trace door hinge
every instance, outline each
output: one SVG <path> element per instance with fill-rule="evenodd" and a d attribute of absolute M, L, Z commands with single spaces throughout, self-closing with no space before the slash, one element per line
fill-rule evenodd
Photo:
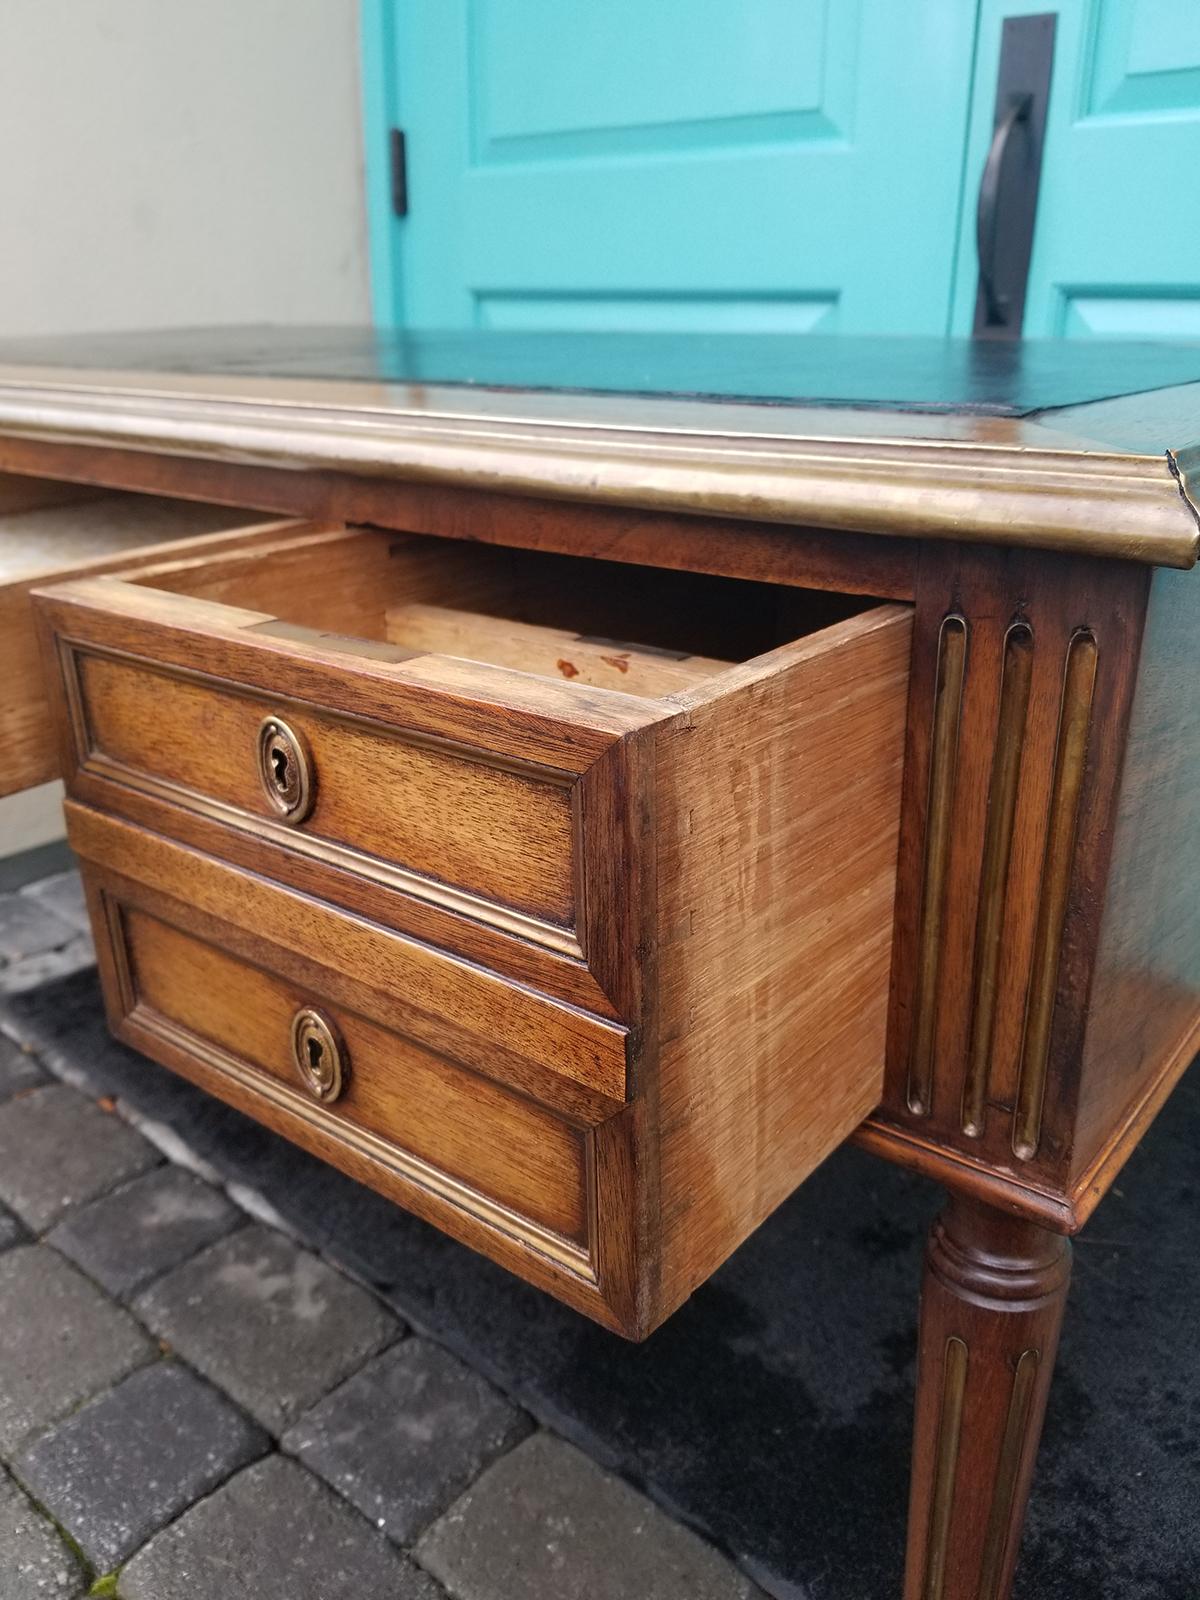
<path fill-rule="evenodd" d="M 404 131 L 394 127 L 390 132 L 390 165 L 391 199 L 394 214 L 398 217 L 405 217 L 408 213 L 408 190 L 406 144 L 406 137 Z"/>

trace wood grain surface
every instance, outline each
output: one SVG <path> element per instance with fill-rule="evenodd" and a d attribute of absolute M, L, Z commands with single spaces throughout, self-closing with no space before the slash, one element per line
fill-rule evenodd
<path fill-rule="evenodd" d="M 358 530 L 308 529 L 270 546 L 174 561 L 115 580 L 52 587 L 37 597 L 60 714 L 72 840 L 111 900 L 147 913 L 160 1025 L 126 1006 L 119 1027 L 160 1059 L 194 1070 L 202 1019 L 192 1001 L 229 953 L 228 990 L 249 997 L 246 964 L 395 1032 L 398 1049 L 457 1064 L 588 1130 L 586 1253 L 605 1320 L 636 1337 L 655 1327 L 862 1118 L 879 1096 L 911 618 L 908 608 L 659 569 L 631 589 L 616 565 Z M 267 716 L 286 721 L 311 772 L 311 801 L 293 826 L 274 816 L 256 759 L 256 731 Z M 476 1129 L 483 1189 L 496 1190 L 484 1144 L 506 1134 L 481 1091 Z M 364 1129 L 403 1144 L 399 1102 L 374 1099 Z M 437 1159 L 460 1182 L 473 1181 L 469 1148 Z M 199 979 L 171 990 L 166 950 Z M 240 1000 L 209 1044 L 228 1053 Z M 562 1182 L 545 1199 L 564 1238 Z M 523 1195 L 518 1210 L 544 1223 L 551 1213 Z M 160 929 L 180 926 L 181 905 L 193 949 Z M 577 1296 L 576 1264 L 566 1263 L 563 1293 Z M 245 1059 L 272 1071 L 261 1040 Z M 261 1010 L 278 1021 L 279 1006 L 264 989 Z"/>
<path fill-rule="evenodd" d="M 884 606 L 785 647 L 685 696 L 686 711 L 661 731 L 657 750 L 660 1207 L 663 1267 L 657 1320 L 699 1285 L 877 1103 L 881 1090 L 911 619 L 907 608 Z"/>
<path fill-rule="evenodd" d="M 38 480 L 0 478 L 0 796 L 52 780 L 58 771 L 29 594 L 40 583 L 156 563 L 172 552 L 233 548 L 269 542 L 292 523 L 266 522 L 247 512 L 134 495 L 111 494 L 55 484 L 40 485 Z"/>

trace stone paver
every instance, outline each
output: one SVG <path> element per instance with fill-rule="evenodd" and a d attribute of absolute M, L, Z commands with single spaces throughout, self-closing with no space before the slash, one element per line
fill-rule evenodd
<path fill-rule="evenodd" d="M 8 965 L 0 965 L 0 995 L 18 995 L 26 993 L 52 981 L 94 966 L 96 958 L 94 945 L 89 934 L 75 932 L 69 943 L 16 961 Z"/>
<path fill-rule="evenodd" d="M 0 1197 L 35 1233 L 47 1229 L 72 1206 L 81 1205 L 158 1163 L 158 1152 L 118 1117 L 64 1085 L 55 1084 L 35 1089 L 0 1106 Z"/>
<path fill-rule="evenodd" d="M 46 1081 L 46 1075 L 34 1057 L 10 1040 L 0 1036 L 0 1101 Z"/>
<path fill-rule="evenodd" d="M 18 1219 L 4 1207 L 0 1205 L 0 1250 L 4 1250 L 27 1236 Z"/>
<path fill-rule="evenodd" d="M 199 1595 L 221 1596 L 221 1600 L 370 1600 L 438 1600 L 438 1588 L 351 1508 L 294 1462 L 276 1455 L 246 1469 L 156 1537 L 124 1568 L 120 1580 L 121 1600 L 196 1600 Z"/>
<path fill-rule="evenodd" d="M 77 1542 L 97 1572 L 108 1573 L 181 1512 L 270 1447 L 268 1436 L 217 1391 L 176 1362 L 161 1362 L 137 1372 L 33 1442 L 13 1463 L 17 1479 Z"/>
<path fill-rule="evenodd" d="M 0 1384 L 0 1454 L 9 1455 L 33 1432 L 57 1420 L 80 1403 L 119 1380 L 154 1354 L 153 1346 L 132 1318 L 58 1255 L 43 1246 L 27 1244 L 0 1254 L 0 1330 L 3 1380 Z"/>
<path fill-rule="evenodd" d="M 153 1284 L 136 1299 L 137 1312 L 182 1355 L 276 1434 L 395 1337 L 401 1325 L 367 1292 L 274 1230 L 255 1224 L 220 1241 Z"/>
<path fill-rule="evenodd" d="M 437 1516 L 493 1461 L 529 1433 L 530 1422 L 483 1379 L 438 1346 L 414 1337 L 386 1351 L 327 1397 L 285 1434 L 282 1443 L 399 1543 L 408 1543 Z"/>
<path fill-rule="evenodd" d="M 53 1527 L 4 1474 L 0 1471 L 0 1600 L 75 1600 L 84 1593 L 87 1586 L 84 1574 L 75 1556 Z"/>
<path fill-rule="evenodd" d="M 71 1259 L 112 1294 L 122 1299 L 224 1235 L 242 1220 L 242 1213 L 220 1192 L 191 1173 L 176 1167 L 164 1166 L 148 1172 L 89 1205 L 71 1212 L 46 1236 L 46 1241 Z"/>
<path fill-rule="evenodd" d="M 20 893 L 51 912 L 63 921 L 81 931 L 88 931 L 90 924 L 81 877 L 77 870 L 68 870 L 24 886 Z"/>
<path fill-rule="evenodd" d="M 30 895 L 19 893 L 0 893 L 0 961 L 11 964 L 63 947 L 77 934 L 78 928 Z"/>
<path fill-rule="evenodd" d="M 573 1447 L 546 1434 L 536 1434 L 494 1465 L 427 1533 L 417 1547 L 417 1558 L 460 1600 L 630 1600 L 748 1600 L 761 1592 L 723 1557 L 619 1479 L 603 1471 Z"/>
<path fill-rule="evenodd" d="M 105 1022 L 101 988 L 97 972 L 92 969 L 32 988 L 17 997 L 0 997 L 0 1012 L 6 1030 L 26 1048 L 33 1050 L 52 1074 L 91 1095 L 129 1096 L 131 1089 L 165 1081 L 192 1088 L 164 1069 L 154 1066 L 111 1036 Z M 193 1090 L 198 1102 L 203 1092 Z M 138 1104 L 138 1095 L 130 1096 Z"/>

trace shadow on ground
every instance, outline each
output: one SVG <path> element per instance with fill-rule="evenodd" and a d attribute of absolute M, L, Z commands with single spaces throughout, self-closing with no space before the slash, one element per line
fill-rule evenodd
<path fill-rule="evenodd" d="M 228 1180 L 252 1185 L 308 1240 L 374 1284 L 412 1323 L 440 1339 L 597 1459 L 621 1472 L 735 1556 L 778 1600 L 894 1600 L 900 1589 L 920 1251 L 938 1196 L 929 1185 L 852 1150 L 841 1150 L 651 1339 L 638 1348 L 619 1341 L 108 1038 L 91 970 L 4 1002 L 4 1024 L 95 1093 L 115 1094 L 173 1129 Z M 1200 1280 L 1195 1239 L 1200 1200 L 1200 1073 L 1194 1067 L 1077 1245 L 1074 1283 L 1017 1590 L 1017 1600 L 1196 1600 L 1200 1569 Z"/>

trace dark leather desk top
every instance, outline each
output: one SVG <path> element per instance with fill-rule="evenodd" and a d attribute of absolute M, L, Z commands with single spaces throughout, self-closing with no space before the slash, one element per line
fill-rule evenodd
<path fill-rule="evenodd" d="M 172 374 L 229 375 L 408 385 L 456 385 L 499 390 L 559 391 L 737 400 L 789 406 L 829 406 L 1016 417 L 1200 381 L 1200 346 L 1126 341 L 1037 340 L 1013 342 L 926 338 L 785 335 L 394 331 L 331 327 L 202 329 L 10 341 L 0 344 L 0 363 Z"/>

